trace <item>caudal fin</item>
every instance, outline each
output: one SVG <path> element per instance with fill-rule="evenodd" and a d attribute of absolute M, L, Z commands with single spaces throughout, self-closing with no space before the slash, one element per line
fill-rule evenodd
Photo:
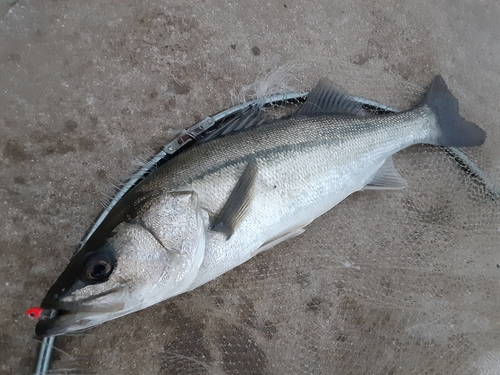
<path fill-rule="evenodd" d="M 436 115 L 438 126 L 440 130 L 440 134 L 435 144 L 448 147 L 470 147 L 482 145 L 486 139 L 486 135 L 485 131 L 472 122 L 467 121 L 459 115 L 459 110 L 458 101 L 448 89 L 442 77 L 438 75 L 434 78 L 429 89 L 423 98 L 420 104 L 429 106 Z"/>

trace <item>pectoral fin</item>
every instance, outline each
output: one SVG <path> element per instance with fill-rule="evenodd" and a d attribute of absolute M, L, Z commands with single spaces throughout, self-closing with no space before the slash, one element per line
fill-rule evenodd
<path fill-rule="evenodd" d="M 388 157 L 369 182 L 363 190 L 396 190 L 406 188 L 408 184 L 395 168 L 392 159 L 392 157 Z"/>
<path fill-rule="evenodd" d="M 252 196 L 252 189 L 258 170 L 257 166 L 255 162 L 250 162 L 245 168 L 240 178 L 236 184 L 228 199 L 219 214 L 212 228 L 212 230 L 224 233 L 229 240 L 236 228 L 243 219 L 248 210 Z"/>

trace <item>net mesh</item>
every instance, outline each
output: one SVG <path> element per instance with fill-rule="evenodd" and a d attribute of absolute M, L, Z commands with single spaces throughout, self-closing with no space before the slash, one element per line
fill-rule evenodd
<path fill-rule="evenodd" d="M 468 151 L 460 163 L 446 149 L 427 146 L 414 146 L 395 155 L 393 162 L 410 187 L 400 191 L 366 191 L 355 193 L 309 226 L 304 234 L 259 255 L 248 262 L 202 287 L 145 310 L 87 331 L 58 338 L 52 368 L 55 373 L 261 374 L 497 374 L 500 367 L 500 322 L 498 282 L 499 273 L 500 205 L 498 190 L 500 179 L 499 130 L 480 124 L 489 133 L 486 145 Z M 400 109 L 407 108 L 416 101 L 422 91 L 419 87 L 382 75 L 372 78 L 360 74 L 354 66 L 340 64 L 332 69 L 343 72 L 342 77 L 329 76 L 357 95 L 374 99 Z M 474 165 L 484 172 L 484 177 L 474 172 Z"/>

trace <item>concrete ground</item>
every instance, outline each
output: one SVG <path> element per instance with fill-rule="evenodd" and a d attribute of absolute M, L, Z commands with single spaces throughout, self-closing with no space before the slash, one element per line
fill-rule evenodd
<path fill-rule="evenodd" d="M 500 3 L 494 0 L 474 1 L 305 1 L 203 2 L 114 0 L 100 1 L 0 1 L 0 374 L 30 374 L 35 368 L 39 339 L 34 334 L 34 323 L 23 314 L 28 307 L 36 306 L 64 268 L 84 233 L 101 209 L 101 193 L 112 194 L 111 180 L 125 181 L 135 168 L 132 162 L 150 156 L 177 131 L 233 104 L 231 93 L 286 65 L 294 75 L 290 85 L 307 90 L 325 75 L 359 94 L 394 103 L 409 103 L 417 87 L 425 87 L 436 74 L 441 74 L 460 101 L 462 114 L 488 131 L 487 144 L 469 154 L 489 176 L 492 187 L 500 183 L 500 133 L 498 123 L 500 108 Z M 500 204 L 486 189 L 440 150 L 416 146 L 396 157 L 396 164 L 411 186 L 404 192 L 359 192 L 313 223 L 303 235 L 281 245 L 199 289 L 143 311 L 78 334 L 57 338 L 53 364 L 54 373 L 197 374 L 280 374 L 284 373 L 345 374 L 500 374 L 499 254 Z"/>

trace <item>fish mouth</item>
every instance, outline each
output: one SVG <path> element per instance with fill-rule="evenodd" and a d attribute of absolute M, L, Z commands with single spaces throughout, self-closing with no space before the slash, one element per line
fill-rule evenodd
<path fill-rule="evenodd" d="M 126 286 L 122 285 L 103 292 L 99 294 L 75 301 L 65 301 L 54 298 L 46 298 L 42 303 L 42 313 L 36 326 L 35 331 L 36 335 L 41 336 L 53 336 L 67 333 L 92 327 L 106 321 L 126 314 L 124 300 L 128 290 Z M 111 296 L 113 297 L 114 301 L 106 299 Z"/>
<path fill-rule="evenodd" d="M 92 327 L 110 319 L 110 314 L 114 318 L 124 314 L 124 303 L 111 304 L 113 305 L 97 306 L 79 305 L 72 309 L 45 309 L 42 316 L 36 326 L 35 331 L 37 336 L 55 336 Z"/>
<path fill-rule="evenodd" d="M 36 325 L 35 331 L 36 335 L 41 336 L 53 336 L 63 334 L 68 331 L 68 325 L 61 326 L 59 323 L 63 320 L 65 320 L 72 315 L 71 310 L 67 310 L 61 309 L 57 310 L 53 309 L 45 309 L 43 312 L 43 316 L 39 319 L 41 319 Z M 75 313 L 72 314 L 75 315 Z"/>

